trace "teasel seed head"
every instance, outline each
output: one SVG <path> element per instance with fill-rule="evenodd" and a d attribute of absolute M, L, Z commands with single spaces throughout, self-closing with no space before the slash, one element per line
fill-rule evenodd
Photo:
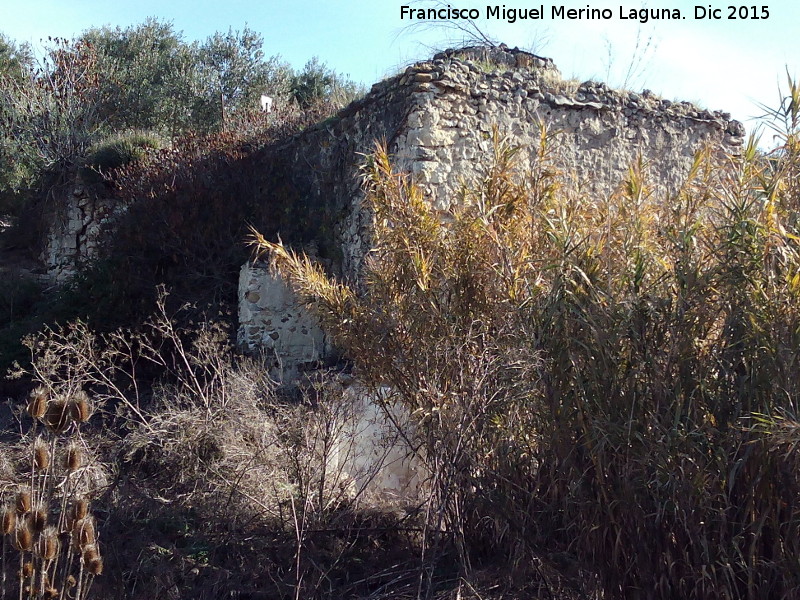
<path fill-rule="evenodd" d="M 70 472 L 76 471 L 83 464 L 83 452 L 81 447 L 77 443 L 73 442 L 66 447 L 65 464 L 66 469 Z"/>
<path fill-rule="evenodd" d="M 59 543 L 57 531 L 54 527 L 50 526 L 43 533 L 40 537 L 36 545 L 36 551 L 39 557 L 46 561 L 51 561 L 57 556 L 59 548 Z"/>
<path fill-rule="evenodd" d="M 84 565 L 88 565 L 94 560 L 100 558 L 99 551 L 96 544 L 92 543 L 85 546 L 82 550 L 82 558 Z"/>
<path fill-rule="evenodd" d="M 57 598 L 59 594 L 59 590 L 57 588 L 53 587 L 48 587 L 50 588 L 45 589 L 43 596 L 44 599 L 49 600 Z"/>
<path fill-rule="evenodd" d="M 27 411 L 30 416 L 35 419 L 40 419 L 44 416 L 47 407 L 48 393 L 47 389 L 42 386 L 39 386 L 30 392 L 27 408 Z"/>
<path fill-rule="evenodd" d="M 22 577 L 25 579 L 32 577 L 34 573 L 34 567 L 31 562 L 27 562 L 23 564 L 22 571 Z"/>
<path fill-rule="evenodd" d="M 41 437 L 37 437 L 34 443 L 34 467 L 39 470 L 46 470 L 49 465 L 49 453 L 47 443 Z"/>
<path fill-rule="evenodd" d="M 69 588 L 73 588 L 77 585 L 77 581 L 74 575 L 69 575 L 66 580 L 66 586 Z"/>
<path fill-rule="evenodd" d="M 94 544 L 96 538 L 94 522 L 91 516 L 87 516 L 79 520 L 75 521 L 72 532 L 73 546 L 77 552 L 83 550 L 86 546 Z"/>
<path fill-rule="evenodd" d="M 18 514 L 23 514 L 28 512 L 31 508 L 31 492 L 29 488 L 23 488 L 17 493 L 16 500 L 16 510 Z"/>
<path fill-rule="evenodd" d="M 88 564 L 88 569 L 90 573 L 95 576 L 101 575 L 103 571 L 103 559 L 99 556 L 91 560 Z"/>
<path fill-rule="evenodd" d="M 72 516 L 75 521 L 83 519 L 88 515 L 89 507 L 89 503 L 88 499 L 84 498 L 79 498 L 74 501 L 72 507 Z"/>
<path fill-rule="evenodd" d="M 72 414 L 69 403 L 62 397 L 51 399 L 47 406 L 47 409 L 43 418 L 44 423 L 50 431 L 56 434 L 61 434 L 68 428 L 71 423 Z"/>
<path fill-rule="evenodd" d="M 9 535 L 13 533 L 16 525 L 16 511 L 14 506 L 8 504 L 4 506 L 2 513 L 2 531 L 3 535 Z"/>
<path fill-rule="evenodd" d="M 18 551 L 30 551 L 33 544 L 33 533 L 25 521 L 18 521 L 15 529 L 14 544 Z"/>
<path fill-rule="evenodd" d="M 81 390 L 72 395 L 70 402 L 70 409 L 72 417 L 76 422 L 81 423 L 87 422 L 92 413 L 90 400 L 88 395 L 85 391 Z"/>
<path fill-rule="evenodd" d="M 29 513 L 28 512 L 27 518 L 30 524 L 31 530 L 36 534 L 41 533 L 46 527 L 48 519 L 48 514 L 47 507 L 41 503 L 37 503 Z"/>

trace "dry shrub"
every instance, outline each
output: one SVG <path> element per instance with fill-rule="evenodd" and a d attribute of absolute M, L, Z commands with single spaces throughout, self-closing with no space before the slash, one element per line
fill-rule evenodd
<path fill-rule="evenodd" d="M 170 501 L 170 510 L 148 509 L 152 526 L 189 528 L 185 536 L 225 550 L 225 555 L 211 551 L 216 566 L 241 574 L 231 582 L 214 579 L 212 598 L 228 592 L 268 591 L 273 597 L 327 597 L 348 589 L 370 589 L 397 575 L 399 568 L 383 574 L 376 567 L 386 555 L 393 557 L 395 565 L 408 560 L 414 537 L 397 531 L 397 517 L 373 510 L 365 489 L 354 486 L 348 472 L 336 461 L 336 452 L 349 453 L 344 416 L 348 410 L 339 386 L 333 381 L 312 386 L 290 402 L 276 393 L 275 385 L 265 377 L 266 369 L 260 361 L 248 359 L 226 366 L 222 383 L 212 398 L 210 411 L 178 385 L 159 387 L 160 404 L 152 408 L 146 426 L 140 426 L 123 440 L 124 468 L 140 493 Z M 174 583 L 193 563 L 181 567 L 171 564 L 137 565 L 139 582 L 154 577 L 162 588 L 191 589 Z M 143 509 L 141 502 L 119 507 L 120 514 Z M 161 532 L 153 531 L 149 537 L 158 541 Z M 350 576 L 361 572 L 361 580 L 350 580 Z M 356 568 L 348 561 L 352 558 L 362 567 Z"/>
<path fill-rule="evenodd" d="M 213 598 L 269 590 L 270 597 L 310 597 L 378 587 L 397 574 L 397 568 L 382 575 L 376 565 L 389 560 L 395 566 L 408 559 L 415 534 L 395 531 L 396 515 L 361 510 L 369 507 L 364 490 L 353 486 L 349 475 L 335 458 L 337 452 L 347 453 L 347 406 L 334 376 L 290 395 L 277 390 L 262 359 L 234 357 L 223 325 L 203 322 L 182 329 L 168 312 L 163 294 L 157 311 L 142 330 L 97 334 L 80 321 L 26 341 L 33 353 L 31 372 L 51 390 L 88 389 L 104 426 L 90 431 L 78 462 L 95 462 L 87 447 L 94 447 L 117 477 L 93 503 L 104 512 L 96 530 L 108 551 L 103 566 L 88 556 L 85 567 L 106 573 L 96 593 L 120 598 L 185 597 Z M 59 455 L 58 468 L 70 469 L 71 444 Z M 27 409 L 47 419 L 34 392 Z M 86 478 L 93 472 L 87 465 L 79 468 Z M 84 411 L 67 411 L 63 414 L 78 418 Z M 359 580 L 350 580 L 348 573 L 361 572 Z M 361 565 L 359 572 L 348 562 L 351 558 Z M 155 371 L 162 375 L 155 383 L 150 379 Z M 86 487 L 74 488 L 83 498 Z"/>
<path fill-rule="evenodd" d="M 287 478 L 281 454 L 283 450 L 270 405 L 274 403 L 273 384 L 264 378 L 256 363 L 248 362 L 225 373 L 224 390 L 211 400 L 211 410 L 197 403 L 196 398 L 174 385 L 159 385 L 154 391 L 161 401 L 151 408 L 146 426 L 140 426 L 125 438 L 123 454 L 129 474 L 139 479 L 142 486 L 151 488 L 163 496 L 180 496 L 186 504 L 202 508 L 205 517 L 215 520 L 224 519 L 234 524 L 239 518 L 252 519 L 254 514 L 261 515 L 262 519 L 278 516 L 277 505 L 283 496 L 275 491 Z"/>

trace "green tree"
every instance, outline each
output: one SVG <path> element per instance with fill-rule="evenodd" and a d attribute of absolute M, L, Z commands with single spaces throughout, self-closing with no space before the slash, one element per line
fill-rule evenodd
<path fill-rule="evenodd" d="M 0 91 L 0 213 L 8 212 L 19 202 L 19 190 L 25 180 L 29 178 L 30 174 L 23 164 L 14 157 L 15 142 L 12 133 L 12 107 L 9 95 Z M 32 54 L 28 45 L 17 46 L 14 41 L 0 33 L 0 89 L 7 89 L 13 86 L 18 86 L 23 82 L 25 73 L 29 70 L 33 62 Z"/>
<path fill-rule="evenodd" d="M 246 27 L 241 31 L 228 30 L 227 34 L 217 33 L 211 36 L 197 49 L 200 69 L 202 73 L 204 88 L 204 98 L 209 114 L 207 118 L 214 124 L 223 121 L 233 114 L 257 108 L 260 95 L 265 93 L 275 98 L 283 98 L 288 96 L 291 69 L 279 56 L 265 57 L 262 49 L 264 41 L 262 35 Z"/>
<path fill-rule="evenodd" d="M 8 211 L 13 205 L 23 202 L 29 191 L 38 190 L 45 195 L 80 163 L 91 145 L 103 135 L 105 123 L 102 107 L 106 102 L 106 77 L 98 65 L 97 53 L 92 45 L 84 41 L 73 41 L 49 38 L 42 57 L 31 61 L 19 61 L 20 68 L 11 75 L 0 76 L 0 106 L 2 110 L 0 145 L 3 158 L 4 195 L 3 208 Z"/>
<path fill-rule="evenodd" d="M 303 70 L 296 74 L 291 80 L 291 92 L 292 96 L 302 108 L 306 108 L 319 101 L 329 101 L 342 105 L 348 103 L 361 93 L 361 87 L 350 80 L 338 74 L 315 56 L 307 62 Z"/>
<path fill-rule="evenodd" d="M 197 99 L 202 88 L 195 49 L 183 39 L 182 33 L 175 31 L 171 23 L 149 18 L 144 23 L 126 28 L 94 28 L 84 33 L 81 39 L 92 44 L 97 50 L 101 69 L 107 74 L 108 99 L 102 110 L 113 130 L 130 128 L 156 130 L 174 134 L 193 128 L 196 124 Z"/>
<path fill-rule="evenodd" d="M 33 57 L 29 45 L 23 44 L 19 46 L 12 40 L 0 32 L 0 77 L 13 77 L 18 79 L 22 77 L 23 72 L 33 64 Z"/>

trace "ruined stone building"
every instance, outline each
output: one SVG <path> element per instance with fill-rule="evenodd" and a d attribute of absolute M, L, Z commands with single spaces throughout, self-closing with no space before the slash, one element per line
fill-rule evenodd
<path fill-rule="evenodd" d="M 337 264 L 328 266 L 344 278 L 355 280 L 369 245 L 369 216 L 358 207 L 362 194 L 357 167 L 378 140 L 385 140 L 397 170 L 411 173 L 435 207 L 446 210 L 461 185 L 475 177 L 482 160 L 492 151 L 492 128 L 497 128 L 521 149 L 521 168 L 528 166 L 539 146 L 541 129 L 543 125 L 556 135 L 555 151 L 559 166 L 573 185 L 588 194 L 609 194 L 619 185 L 631 164 L 640 156 L 647 162 L 651 184 L 665 195 L 675 191 L 689 170 L 696 152 L 706 144 L 719 151 L 736 153 L 742 142 L 745 129 L 727 113 L 706 111 L 691 104 L 662 99 L 647 91 L 641 93 L 613 90 L 602 83 L 564 81 L 552 61 L 525 52 L 503 48 L 475 48 L 439 53 L 432 60 L 411 65 L 402 73 L 374 85 L 368 95 L 342 111 L 340 115 L 294 137 L 278 153 L 299 192 L 314 206 L 324 206 L 330 221 L 330 238 L 325 243 L 336 245 Z M 330 347 L 325 335 L 280 280 L 273 278 L 264 264 L 246 264 L 241 268 L 238 342 L 245 351 L 265 350 L 276 353 L 276 366 L 291 378 L 299 369 L 321 359 Z"/>
<path fill-rule="evenodd" d="M 651 185 L 667 197 L 679 187 L 700 147 L 735 154 L 743 143 L 744 127 L 727 114 L 700 109 L 690 103 L 665 100 L 652 94 L 613 90 L 601 83 L 564 81 L 551 60 L 503 47 L 466 49 L 441 53 L 373 86 L 369 94 L 326 121 L 296 135 L 271 151 L 263 168 L 283 178 L 274 187 L 288 187 L 318 234 L 314 244 L 325 247 L 326 267 L 339 276 L 355 282 L 370 244 L 370 216 L 359 205 L 363 195 L 358 168 L 377 140 L 385 141 L 397 171 L 410 172 L 435 208 L 447 210 L 461 186 L 473 180 L 492 151 L 492 133 L 496 128 L 520 148 L 521 168 L 531 165 L 539 146 L 542 127 L 555 134 L 555 160 L 570 184 L 588 195 L 608 195 L 620 184 L 630 165 L 640 157 L 647 163 Z M 266 264 L 248 262 L 242 266 L 239 279 L 238 346 L 245 352 L 265 354 L 274 378 L 287 384 L 324 359 L 332 349 L 329 339 L 283 281 L 271 274 Z M 402 495 L 417 484 L 416 469 L 406 460 L 411 454 L 385 441 L 397 431 L 389 427 L 379 406 L 354 385 L 350 391 L 352 409 L 343 425 L 343 438 L 335 453 L 340 467 L 356 481 L 371 481 L 381 493 Z M 80 184 L 68 197 L 66 211 L 50 232 L 43 258 L 53 279 L 68 277 L 78 262 L 93 256 L 103 224 L 114 217 L 115 204 L 89 198 Z"/>

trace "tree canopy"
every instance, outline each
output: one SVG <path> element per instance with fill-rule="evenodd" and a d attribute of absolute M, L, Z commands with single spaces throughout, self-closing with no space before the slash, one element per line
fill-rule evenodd
<path fill-rule="evenodd" d="M 147 131 L 169 140 L 190 133 L 213 133 L 259 110 L 259 96 L 267 94 L 283 105 L 294 103 L 303 110 L 322 100 L 342 106 L 360 91 L 358 86 L 335 72 L 315 57 L 298 73 L 278 55 L 265 55 L 263 35 L 247 27 L 212 34 L 202 42 L 189 40 L 168 21 L 152 18 L 128 27 L 93 27 L 72 40 L 48 38 L 36 54 L 27 44 L 19 45 L 0 33 L 0 213 L 10 210 L 9 197 L 18 198 L 26 189 L 31 190 L 44 171 L 60 171 L 80 163 L 93 145 L 120 132 Z"/>

